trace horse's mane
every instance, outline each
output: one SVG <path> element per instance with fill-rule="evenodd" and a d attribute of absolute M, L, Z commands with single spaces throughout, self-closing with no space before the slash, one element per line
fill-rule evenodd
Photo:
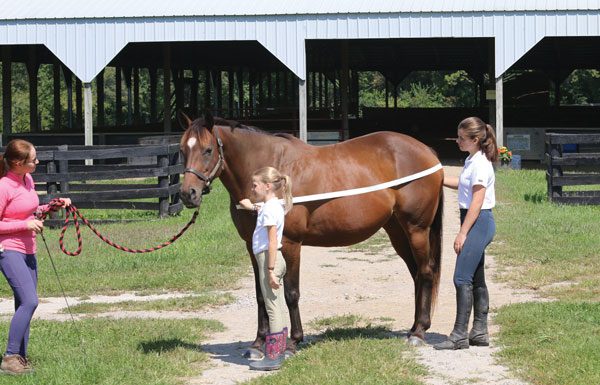
<path fill-rule="evenodd" d="M 300 140 L 293 135 L 286 133 L 271 133 L 254 126 L 248 126 L 240 123 L 236 121 L 218 117 L 213 117 L 213 121 L 215 126 L 226 126 L 231 128 L 232 132 L 236 129 L 241 129 L 260 134 L 270 136 L 277 137 L 281 137 L 290 140 Z M 202 117 L 198 118 L 192 122 L 191 127 L 195 130 L 199 132 L 205 125 L 205 119 Z"/>

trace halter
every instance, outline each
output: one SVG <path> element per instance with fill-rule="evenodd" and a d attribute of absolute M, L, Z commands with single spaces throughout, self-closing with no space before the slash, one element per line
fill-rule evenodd
<path fill-rule="evenodd" d="M 218 133 L 218 128 L 215 127 L 215 136 L 218 147 L 218 157 L 216 162 L 214 166 L 208 175 L 208 176 L 192 168 L 185 168 L 184 173 L 192 173 L 200 179 L 206 183 L 202 191 L 202 195 L 205 195 L 209 193 L 211 189 L 211 184 L 219 172 L 221 171 L 224 164 L 223 145 Z"/>

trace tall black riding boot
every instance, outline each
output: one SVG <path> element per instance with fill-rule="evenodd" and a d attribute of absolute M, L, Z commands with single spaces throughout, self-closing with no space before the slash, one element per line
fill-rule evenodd
<path fill-rule="evenodd" d="M 468 333 L 468 325 L 472 307 L 473 305 L 473 287 L 470 285 L 461 285 L 456 288 L 457 292 L 456 296 L 457 300 L 457 312 L 454 327 L 447 341 L 434 345 L 434 348 L 438 350 L 446 350 L 469 349 Z"/>
<path fill-rule="evenodd" d="M 489 296 L 487 287 L 475 287 L 473 290 L 473 299 L 474 319 L 473 326 L 469 334 L 469 344 L 473 346 L 489 346 L 489 340 L 487 322 L 489 307 Z"/>

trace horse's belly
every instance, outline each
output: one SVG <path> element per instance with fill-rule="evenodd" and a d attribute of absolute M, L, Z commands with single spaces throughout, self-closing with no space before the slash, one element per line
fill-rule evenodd
<path fill-rule="evenodd" d="M 346 246 L 355 244 L 363 241 L 369 238 L 383 226 L 387 221 L 387 219 L 368 223 L 358 221 L 351 224 L 345 223 L 342 227 L 338 224 L 332 224 L 325 226 L 321 224 L 317 224 L 308 227 L 307 232 L 303 238 L 303 245 L 331 247 L 336 246 Z"/>

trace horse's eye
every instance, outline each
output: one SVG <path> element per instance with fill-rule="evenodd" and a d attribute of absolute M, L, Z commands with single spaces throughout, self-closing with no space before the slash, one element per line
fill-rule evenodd
<path fill-rule="evenodd" d="M 210 148 L 207 148 L 204 152 L 205 155 L 211 155 L 212 153 L 212 148 L 208 147 Z"/>

